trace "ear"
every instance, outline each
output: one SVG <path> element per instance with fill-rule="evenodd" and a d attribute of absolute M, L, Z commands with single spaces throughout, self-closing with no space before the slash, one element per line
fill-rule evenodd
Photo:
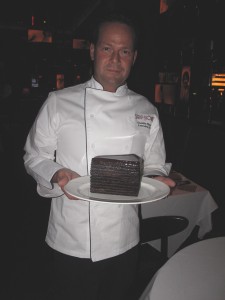
<path fill-rule="evenodd" d="M 91 43 L 90 48 L 90 56 L 92 61 L 94 61 L 94 59 L 95 47 L 93 43 Z"/>
<path fill-rule="evenodd" d="M 137 49 L 134 54 L 133 62 L 133 66 L 135 62 L 137 57 Z"/>

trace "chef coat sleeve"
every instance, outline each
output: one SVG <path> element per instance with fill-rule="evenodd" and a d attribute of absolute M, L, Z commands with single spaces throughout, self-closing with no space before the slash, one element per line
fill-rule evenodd
<path fill-rule="evenodd" d="M 144 159 L 145 163 L 144 168 L 144 176 L 151 175 L 168 176 L 172 165 L 171 163 L 166 163 L 166 154 L 164 140 L 163 133 L 158 114 L 157 110 L 153 117 L 153 121 L 151 126 L 149 135 L 147 139 L 147 143 L 146 143 Z"/>
<path fill-rule="evenodd" d="M 30 131 L 27 138 L 24 149 L 25 150 L 24 161 L 25 168 L 28 174 L 29 174 L 36 180 L 37 184 L 37 191 L 41 196 L 46 197 L 57 197 L 63 194 L 61 188 L 56 184 L 51 184 L 51 179 L 55 172 L 64 167 L 54 161 L 57 142 L 57 136 L 58 116 L 56 112 L 56 102 L 54 94 L 50 93 L 48 98 L 42 106 Z"/>

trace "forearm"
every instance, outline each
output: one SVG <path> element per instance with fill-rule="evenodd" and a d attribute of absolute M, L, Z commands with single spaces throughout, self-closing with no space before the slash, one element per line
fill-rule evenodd
<path fill-rule="evenodd" d="M 155 120 L 154 124 L 152 124 L 152 126 L 146 149 L 145 154 L 144 176 L 151 175 L 168 176 L 171 168 L 171 163 L 166 163 L 166 153 L 163 135 L 162 129 L 160 125 L 159 120 Z"/>
<path fill-rule="evenodd" d="M 24 163 L 27 173 L 31 175 L 35 180 L 38 184 L 45 186 L 47 188 L 52 189 L 52 184 L 51 180 L 53 176 L 58 170 L 63 168 L 63 166 L 53 161 L 54 160 L 38 157 L 34 157 L 27 160 L 25 159 L 25 163 Z"/>

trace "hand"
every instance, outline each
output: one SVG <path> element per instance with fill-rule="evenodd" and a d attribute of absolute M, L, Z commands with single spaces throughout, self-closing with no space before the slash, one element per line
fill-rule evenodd
<path fill-rule="evenodd" d="M 157 176 L 153 178 L 157 180 L 158 180 L 164 183 L 170 187 L 170 188 L 174 188 L 176 186 L 176 182 L 170 178 L 168 177 L 161 176 Z"/>
<path fill-rule="evenodd" d="M 73 200 L 77 200 L 77 198 L 70 195 L 64 190 L 64 186 L 72 179 L 80 177 L 81 176 L 77 173 L 71 170 L 66 168 L 63 168 L 59 170 L 53 175 L 51 182 L 53 183 L 57 183 L 61 188 L 64 193 L 69 199 Z"/>

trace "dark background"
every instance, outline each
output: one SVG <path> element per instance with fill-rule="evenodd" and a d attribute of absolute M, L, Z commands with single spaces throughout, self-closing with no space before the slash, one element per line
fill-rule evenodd
<path fill-rule="evenodd" d="M 60 3 L 49 1 L 26 2 L 24 1 L 4 3 L 0 11 L 1 57 L 6 60 L 8 69 L 14 74 L 14 80 L 21 80 L 22 85 L 24 79 L 37 69 L 51 67 L 55 72 L 60 71 L 74 72 L 73 64 L 77 64 L 77 69 L 85 81 L 88 70 L 87 60 L 88 54 L 83 51 L 71 51 L 71 38 L 89 39 L 93 22 L 102 14 L 115 10 L 121 10 L 134 17 L 140 28 L 140 41 L 139 56 L 130 79 L 132 88 L 143 93 L 153 99 L 154 95 L 154 83 L 159 70 L 176 71 L 179 75 L 182 64 L 193 64 L 193 88 L 203 93 L 200 89 L 207 89 L 208 78 L 212 62 L 215 69 L 224 70 L 225 58 L 225 47 L 223 43 L 223 18 L 225 10 L 225 2 L 220 0 L 169 0 L 169 10 L 162 14 L 159 13 L 160 0 L 142 0 L 136 1 L 120 0 L 108 0 L 102 1 L 90 0 L 82 1 L 67 1 Z M 27 28 L 31 28 L 31 19 L 34 15 L 34 28 L 47 29 L 53 33 L 53 45 L 45 44 L 33 45 L 27 44 Z M 213 51 L 209 48 L 212 40 L 214 44 Z M 68 79 L 66 84 L 70 85 L 72 81 Z"/>

